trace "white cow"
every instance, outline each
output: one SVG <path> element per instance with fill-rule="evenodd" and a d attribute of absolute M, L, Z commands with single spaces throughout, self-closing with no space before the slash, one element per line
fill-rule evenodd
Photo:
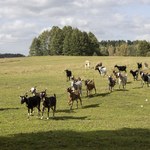
<path fill-rule="evenodd" d="M 107 74 L 107 70 L 106 67 L 100 66 L 94 70 L 98 70 L 100 74 L 100 75 L 105 76 Z"/>
<path fill-rule="evenodd" d="M 86 60 L 85 63 L 85 69 L 89 69 L 91 64 L 92 63 L 88 60 Z"/>

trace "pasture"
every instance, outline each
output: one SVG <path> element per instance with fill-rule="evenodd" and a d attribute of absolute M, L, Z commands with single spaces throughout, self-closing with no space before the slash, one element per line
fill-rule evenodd
<path fill-rule="evenodd" d="M 132 75 L 129 73 L 130 69 L 137 70 L 137 62 L 146 62 L 150 65 L 150 57 L 99 57 L 95 56 L 91 57 L 59 56 L 46 56 L 44 57 L 33 57 L 0 59 L 0 150 L 19 150 L 30 150 L 53 149 L 58 150 L 62 149 L 69 150 L 117 150 L 146 150 L 150 149 L 150 88 L 145 85 L 142 89 L 141 84 L 141 77 L 138 81 L 134 81 Z M 55 93 L 57 98 L 57 104 L 55 118 L 52 118 L 52 111 L 50 111 L 50 119 L 46 120 L 47 111 L 45 111 L 43 120 L 37 117 L 37 109 L 35 109 L 34 116 L 30 116 L 30 119 L 27 119 L 27 109 L 25 105 L 21 105 L 19 96 L 25 94 L 32 86 L 37 86 L 37 91 L 41 91 L 47 88 L 47 94 L 50 96 Z M 76 109 L 76 103 L 74 103 L 72 111 L 69 111 L 68 96 L 66 89 L 70 86 L 70 82 L 66 81 L 65 69 L 70 69 L 75 77 L 80 77 L 83 79 L 94 79 L 97 90 L 96 94 L 90 97 L 86 97 L 86 93 L 84 83 L 83 84 L 83 93 L 82 98 L 83 104 L 83 108 L 80 107 Z M 126 90 L 119 89 L 117 83 L 113 92 L 110 93 L 108 89 L 108 82 L 107 77 L 103 77 L 93 68 L 99 61 L 108 69 L 107 75 L 111 75 L 115 65 L 127 65 L 127 76 L 128 80 Z M 91 60 L 91 69 L 85 69 L 84 64 L 86 60 Z M 150 72 L 150 69 L 142 68 L 146 71 Z"/>

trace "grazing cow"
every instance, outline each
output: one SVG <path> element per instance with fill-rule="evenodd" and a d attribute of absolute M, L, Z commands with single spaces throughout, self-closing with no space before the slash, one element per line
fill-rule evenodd
<path fill-rule="evenodd" d="M 142 62 L 140 63 L 138 62 L 137 64 L 138 70 L 142 69 Z"/>
<path fill-rule="evenodd" d="M 130 70 L 130 72 L 132 75 L 134 80 L 137 80 L 138 79 L 138 75 L 139 71 L 138 70 L 132 71 L 134 70 Z"/>
<path fill-rule="evenodd" d="M 119 78 L 118 77 L 119 88 L 120 90 L 120 85 L 122 84 L 124 90 L 126 88 L 127 80 L 127 75 L 123 75 L 119 72 L 118 74 Z"/>
<path fill-rule="evenodd" d="M 116 65 L 113 67 L 115 67 L 120 71 L 125 71 L 126 73 L 126 66 L 120 66 Z"/>
<path fill-rule="evenodd" d="M 20 96 L 21 100 L 21 104 L 26 103 L 26 105 L 28 109 L 28 119 L 30 114 L 31 115 L 33 111 L 33 108 L 36 107 L 37 107 L 38 111 L 38 115 L 40 115 L 40 110 L 41 112 L 40 107 L 41 98 L 38 96 L 29 97 L 27 95 L 23 96 Z"/>
<path fill-rule="evenodd" d="M 65 72 L 66 72 L 67 82 L 69 79 L 69 82 L 72 75 L 72 72 L 70 70 L 66 69 Z"/>
<path fill-rule="evenodd" d="M 71 110 L 73 106 L 73 102 L 76 101 L 77 103 L 77 109 L 78 107 L 78 98 L 80 100 L 81 108 L 82 106 L 82 100 L 80 96 L 80 93 L 77 91 L 73 91 L 71 87 L 69 87 L 68 89 L 67 87 L 67 91 L 69 94 L 69 100 L 68 104 L 70 105 L 70 110 Z"/>
<path fill-rule="evenodd" d="M 112 76 L 108 76 L 109 88 L 110 92 L 112 92 L 114 87 L 116 83 L 116 82 L 115 78 L 114 80 Z"/>
<path fill-rule="evenodd" d="M 88 60 L 86 60 L 85 63 L 85 69 L 90 69 L 91 62 Z"/>
<path fill-rule="evenodd" d="M 101 75 L 105 76 L 107 72 L 107 71 L 106 67 L 102 66 L 97 66 L 99 67 L 95 67 L 95 70 L 98 70 L 100 74 Z"/>
<path fill-rule="evenodd" d="M 150 74 L 146 73 L 145 73 L 142 71 L 140 71 L 140 75 L 141 77 L 143 82 L 142 83 L 142 88 L 145 82 L 146 84 L 147 82 L 147 86 L 149 86 L 150 84 Z"/>
<path fill-rule="evenodd" d="M 47 97 L 45 93 L 46 92 L 41 92 L 40 95 L 43 101 L 42 115 L 41 119 L 43 119 L 43 116 L 45 108 L 49 109 L 48 110 L 47 115 L 47 119 L 49 119 L 49 115 L 50 109 L 51 108 L 53 112 L 53 118 L 55 116 L 56 106 L 56 97 L 55 93 L 54 96 Z"/>
<path fill-rule="evenodd" d="M 95 85 L 94 80 L 91 80 L 87 79 L 86 81 L 85 79 L 85 83 L 87 94 L 87 96 L 89 96 L 91 91 L 94 89 L 96 94 L 96 89 Z"/>

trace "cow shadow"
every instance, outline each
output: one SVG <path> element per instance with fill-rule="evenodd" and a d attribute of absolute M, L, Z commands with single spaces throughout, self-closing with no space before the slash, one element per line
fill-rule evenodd
<path fill-rule="evenodd" d="M 125 92 L 126 90 L 126 92 L 130 90 L 126 89 L 121 89 L 123 88 L 119 89 L 114 89 L 114 91 L 116 91 Z"/>
<path fill-rule="evenodd" d="M 72 120 L 70 119 L 79 120 L 84 120 L 88 117 L 86 116 L 81 117 L 67 116 L 56 116 L 58 117 L 54 117 L 53 120 Z"/>
<path fill-rule="evenodd" d="M 98 93 L 92 94 L 88 96 L 85 97 L 87 98 L 100 97 L 104 97 L 110 94 L 110 92 L 105 92 L 107 93 Z"/>
<path fill-rule="evenodd" d="M 15 108 L 0 108 L 0 111 L 4 111 L 11 110 L 18 110 L 20 108 L 17 107 Z"/>
<path fill-rule="evenodd" d="M 70 111 L 69 107 L 68 109 L 60 109 L 56 110 L 56 113 L 70 113 Z M 75 113 L 74 108 L 71 112 L 74 113 Z"/>
<path fill-rule="evenodd" d="M 132 89 L 142 89 L 144 87 L 141 86 L 139 87 L 135 87 Z"/>
<path fill-rule="evenodd" d="M 99 104 L 93 104 L 84 106 L 83 105 L 83 109 L 92 108 L 100 107 L 99 106 Z"/>

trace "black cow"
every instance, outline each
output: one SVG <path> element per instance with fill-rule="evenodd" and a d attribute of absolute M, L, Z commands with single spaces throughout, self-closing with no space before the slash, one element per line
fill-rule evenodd
<path fill-rule="evenodd" d="M 49 115 L 50 107 L 53 111 L 53 118 L 55 116 L 56 106 L 56 97 L 55 93 L 54 96 L 47 97 L 43 91 L 43 93 L 41 92 L 40 94 L 43 101 L 42 115 L 41 119 L 43 119 L 43 116 L 45 108 L 48 108 L 47 117 L 47 119 L 49 119 Z"/>
<path fill-rule="evenodd" d="M 138 70 L 142 69 L 142 63 L 137 62 L 139 63 L 137 63 Z"/>
<path fill-rule="evenodd" d="M 23 96 L 20 96 L 21 100 L 21 104 L 26 103 L 26 105 L 28 109 L 28 119 L 30 114 L 31 115 L 33 111 L 33 108 L 36 107 L 37 107 L 38 111 L 38 115 L 40 115 L 40 110 L 41 112 L 40 107 L 41 98 L 38 96 L 29 97 L 27 95 Z"/>
<path fill-rule="evenodd" d="M 116 65 L 113 67 L 115 67 L 120 71 L 125 71 L 126 73 L 126 66 L 120 66 Z"/>
<path fill-rule="evenodd" d="M 71 76 L 72 76 L 72 72 L 70 70 L 66 69 L 65 71 L 66 73 L 67 81 L 70 80 Z"/>
<path fill-rule="evenodd" d="M 130 72 L 132 75 L 135 81 L 136 80 L 138 79 L 138 75 L 139 71 L 138 70 L 132 71 L 134 70 L 130 70 Z"/>

